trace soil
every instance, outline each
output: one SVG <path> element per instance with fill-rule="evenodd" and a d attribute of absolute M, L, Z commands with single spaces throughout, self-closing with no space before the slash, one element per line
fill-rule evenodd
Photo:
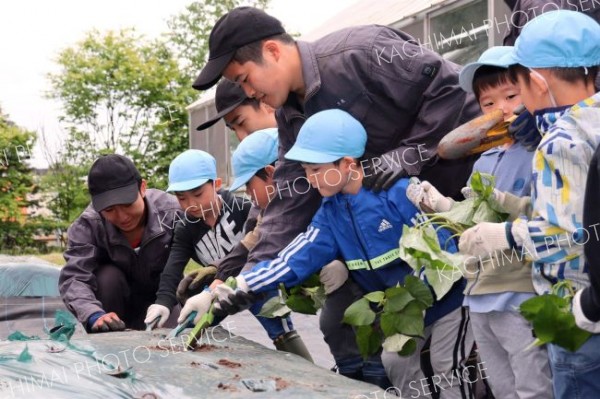
<path fill-rule="evenodd" d="M 214 345 L 208 344 L 203 344 L 199 346 L 197 346 L 194 350 L 194 352 L 207 352 L 215 350 L 221 348 L 219 347 Z"/>
<path fill-rule="evenodd" d="M 242 364 L 237 362 L 235 362 L 225 359 L 219 359 L 218 364 L 229 368 L 238 368 L 242 366 Z"/>
<path fill-rule="evenodd" d="M 276 390 L 278 391 L 283 390 L 289 387 L 290 383 L 280 377 L 275 377 L 276 385 Z"/>
<path fill-rule="evenodd" d="M 217 387 L 222 390 L 224 390 L 232 392 L 237 392 L 238 390 L 237 388 L 228 384 L 219 383 Z"/>

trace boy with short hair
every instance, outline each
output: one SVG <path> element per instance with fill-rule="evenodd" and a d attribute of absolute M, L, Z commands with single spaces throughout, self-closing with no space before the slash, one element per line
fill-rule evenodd
<path fill-rule="evenodd" d="M 296 144 L 285 156 L 303 164 L 307 178 L 325 198 L 307 231 L 301 234 L 272 261 L 262 262 L 237 277 L 238 291 L 234 292 L 224 284 L 217 286 L 212 294 L 221 301 L 215 306 L 236 312 L 242 308 L 250 293 L 258 293 L 277 287 L 280 282 L 290 287 L 299 284 L 326 264 L 341 256 L 349 265 L 350 273 L 364 292 L 382 290 L 403 282 L 405 276 L 413 273 L 412 269 L 399 258 L 398 242 L 404 224 L 411 224 L 418 211 L 406 198 L 405 191 L 408 179 L 401 179 L 388 190 L 377 193 L 362 188 L 363 171 L 357 164 L 365 149 L 366 133 L 361 124 L 349 114 L 340 110 L 326 110 L 309 117 L 301 129 Z M 432 354 L 432 365 L 436 373 L 450 373 L 454 360 L 458 369 L 464 366 L 464 354 L 469 353 L 472 342 L 461 316 L 462 289 L 464 285 L 459 281 L 445 297 L 428 310 L 425 317 L 426 335 L 433 335 L 434 347 L 440 348 Z M 405 395 L 409 392 L 408 383 L 416 376 L 421 375 L 419 360 L 422 340 L 414 355 L 403 359 L 393 352 L 393 360 L 389 361 L 388 376 L 394 385 Z M 456 385 L 443 391 L 445 396 L 464 388 Z M 446 242 L 448 235 L 446 231 L 441 231 L 441 242 Z M 448 241 L 448 250 L 455 250 L 454 242 Z M 435 328 L 440 325 L 445 325 L 440 330 Z"/>
<path fill-rule="evenodd" d="M 524 106 L 535 116 L 537 125 L 543 137 L 534 155 L 532 195 L 533 215 L 530 219 L 522 217 L 513 222 L 499 223 L 482 223 L 464 232 L 459 243 L 461 252 L 477 256 L 486 256 L 498 250 L 522 249 L 524 255 L 533 260 L 533 284 L 539 295 L 546 292 L 559 281 L 568 280 L 577 291 L 589 285 L 589 276 L 585 266 L 582 242 L 589 238 L 588 226 L 583 225 L 583 201 L 588 170 L 594 152 L 600 142 L 600 94 L 595 93 L 594 82 L 600 63 L 600 25 L 583 14 L 571 11 L 556 11 L 543 14 L 525 26 L 512 51 L 504 60 L 518 81 Z M 557 398 L 571 397 L 575 391 L 582 397 L 592 397 L 600 391 L 600 335 L 595 334 L 575 353 L 552 344 L 548 346 L 553 378 L 554 393 Z"/>
<path fill-rule="evenodd" d="M 468 307 L 475 339 L 481 359 L 485 363 L 490 385 L 495 398 L 552 398 L 552 385 L 546 347 L 532 346 L 535 339 L 531 333 L 531 326 L 516 310 L 521 303 L 535 295 L 531 279 L 530 263 L 508 252 L 504 257 L 497 257 L 465 265 L 468 282 L 463 305 Z M 466 65 L 461 72 L 459 79 L 462 89 L 468 92 L 474 92 L 485 115 L 500 109 L 507 120 L 521 103 L 519 88 L 501 58 L 512 51 L 512 47 L 494 47 L 485 51 L 476 62 Z M 521 202 L 516 197 L 530 196 L 531 178 L 531 165 L 534 153 L 517 140 L 484 152 L 474 166 L 473 171 L 494 175 L 496 192 L 508 192 L 511 196 L 503 195 L 501 206 L 509 208 L 510 221 L 519 216 Z M 436 212 L 448 211 L 453 203 L 452 199 L 444 197 L 427 182 L 409 185 L 408 196 L 417 207 L 422 203 Z"/>

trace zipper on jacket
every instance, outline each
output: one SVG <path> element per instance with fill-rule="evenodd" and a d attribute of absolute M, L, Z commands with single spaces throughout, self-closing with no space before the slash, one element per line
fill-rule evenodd
<path fill-rule="evenodd" d="M 346 206 L 349 213 L 350 217 L 353 227 L 354 232 L 357 238 L 360 245 L 362 251 L 365 256 L 366 261 L 370 270 L 374 270 L 370 262 L 366 248 L 360 237 L 352 211 L 349 203 L 347 199 L 346 201 Z"/>

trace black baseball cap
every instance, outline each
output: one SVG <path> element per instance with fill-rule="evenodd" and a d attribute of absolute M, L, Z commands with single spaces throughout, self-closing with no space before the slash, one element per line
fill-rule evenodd
<path fill-rule="evenodd" d="M 248 44 L 273 36 L 286 33 L 280 21 L 259 9 L 251 7 L 238 7 L 221 17 L 214 26 L 209 37 L 209 59 L 192 86 L 198 90 L 205 90 L 216 84 L 220 78 L 223 71 L 234 56 L 236 50 Z"/>
<path fill-rule="evenodd" d="M 131 160 L 124 156 L 116 154 L 110 154 L 99 157 L 93 164 L 88 175 L 88 187 L 92 200 L 92 204 L 95 210 L 99 212 L 111 206 L 122 204 L 130 204 L 136 201 L 138 197 L 139 185 L 142 179 L 139 172 Z"/>
<path fill-rule="evenodd" d="M 215 105 L 217 112 L 217 114 L 196 128 L 198 131 L 206 129 L 212 126 L 220 119 L 232 111 L 248 98 L 242 88 L 237 84 L 228 80 L 224 79 L 217 85 L 215 97 Z"/>

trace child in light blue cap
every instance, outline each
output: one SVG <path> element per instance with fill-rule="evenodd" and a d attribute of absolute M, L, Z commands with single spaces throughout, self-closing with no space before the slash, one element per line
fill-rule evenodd
<path fill-rule="evenodd" d="M 256 190 L 259 205 L 264 208 L 268 204 L 272 179 L 278 149 L 277 129 L 271 128 L 254 132 L 245 138 L 239 145 L 232 157 L 235 179 L 228 191 L 220 193 L 233 197 L 230 193 L 247 183 Z M 291 317 L 275 318 L 256 317 L 274 343 L 277 349 L 297 354 L 312 362 L 312 358 L 302 340 L 295 330 L 292 322 Z M 223 267 L 220 261 L 239 243 L 249 250 L 255 245 L 258 238 L 258 228 L 261 223 L 260 215 L 255 228 L 245 235 L 238 234 L 226 243 L 227 248 L 221 250 L 219 259 L 213 259 L 211 263 L 219 266 L 215 272 L 213 281 L 209 282 L 211 287 L 216 286 L 229 277 L 238 275 L 241 269 L 237 267 Z M 206 290 L 188 299 L 179 316 L 181 322 L 193 311 L 200 313 L 195 319 L 196 324 L 201 314 L 205 312 L 212 301 L 210 291 Z M 199 158 L 195 163 L 187 164 L 182 164 L 182 173 L 187 175 L 204 169 Z M 238 205 L 232 210 L 225 208 L 223 212 L 231 212 L 234 217 L 240 210 L 240 203 L 243 209 L 247 209 L 250 203 L 237 197 Z M 262 302 L 250 309 L 255 316 L 259 313 L 263 304 Z M 177 158 L 171 165 L 171 170 L 180 170 L 175 166 L 179 165 Z M 235 218 L 231 217 L 223 219 L 223 223 L 235 222 Z M 218 237 L 210 237 L 212 242 L 219 243 Z M 174 246 L 174 251 L 182 251 L 178 246 Z M 236 261 L 235 266 L 246 263 Z M 178 198 L 186 193 L 177 193 Z M 204 248 L 204 245 L 197 245 L 198 248 Z M 175 238 L 177 242 L 177 229 Z"/>
<path fill-rule="evenodd" d="M 468 281 L 465 293 L 464 307 L 468 307 L 475 339 L 481 359 L 486 365 L 486 372 L 492 392 L 496 398 L 524 397 L 552 398 L 552 382 L 546 347 L 533 346 L 534 338 L 531 333 L 531 324 L 520 315 L 516 309 L 521 303 L 535 295 L 531 277 L 531 262 L 512 256 L 508 250 L 507 256 L 488 259 L 468 265 L 468 272 L 464 274 Z M 488 49 L 480 57 L 478 61 L 464 66 L 459 76 L 459 82 L 463 90 L 474 93 L 484 114 L 501 111 L 505 119 L 510 118 L 517 107 L 521 104 L 520 91 L 515 79 L 510 76 L 507 64 L 501 59 L 514 49 L 505 45 Z M 530 193 L 532 169 L 533 150 L 529 151 L 519 140 L 485 151 L 474 165 L 473 171 L 495 175 L 496 200 L 502 208 L 510 212 L 513 221 L 524 209 L 523 204 L 527 204 Z M 444 197 L 427 181 L 420 184 L 410 183 L 407 195 L 416 206 L 423 204 L 437 212 L 449 211 L 453 204 L 452 199 Z M 467 197 L 472 195 L 466 187 L 463 191 Z M 541 137 L 536 128 L 537 143 Z M 529 345 L 533 348 L 524 351 Z"/>
<path fill-rule="evenodd" d="M 364 127 L 347 112 L 333 109 L 319 112 L 308 118 L 300 130 L 295 144 L 285 156 L 302 164 L 309 182 L 325 197 L 320 208 L 306 231 L 298 236 L 272 261 L 262 261 L 236 278 L 238 290 L 234 292 L 224 284 L 217 287 L 215 294 L 219 300 L 218 306 L 228 311 L 241 305 L 238 300 L 250 291 L 257 293 L 274 289 L 281 283 L 288 287 L 298 285 L 329 262 L 339 257 L 344 259 L 352 277 L 365 293 L 393 287 L 414 271 L 399 257 L 399 242 L 403 225 L 412 225 L 418 211 L 406 196 L 407 179 L 401 179 L 388 190 L 377 193 L 362 188 L 363 172 L 358 160 L 364 154 L 367 136 Z M 420 350 L 431 335 L 433 348 L 431 358 L 434 372 L 448 374 L 463 367 L 473 342 L 466 320 L 466 315 L 461 306 L 464 281 L 458 281 L 446 295 L 425 313 L 425 339 L 420 341 L 414 354 L 408 357 L 401 357 L 395 352 L 384 352 L 382 359 L 391 382 L 406 398 L 410 393 L 409 383 L 423 374 L 420 369 Z M 449 251 L 457 250 L 447 231 L 440 229 L 439 234 L 441 243 L 447 242 Z M 447 392 L 465 390 L 464 386 L 455 383 L 451 386 L 440 381 L 440 388 Z"/>
<path fill-rule="evenodd" d="M 533 284 L 539 295 L 548 292 L 554 284 L 567 279 L 577 291 L 573 304 L 576 322 L 583 304 L 580 289 L 589 285 L 589 277 L 583 253 L 583 242 L 595 237 L 589 226 L 583 226 L 583 200 L 586 187 L 586 178 L 594 151 L 600 143 L 600 94 L 595 92 L 594 82 L 600 63 L 600 25 L 588 16 L 578 12 L 561 10 L 546 13 L 534 19 L 525 26 L 512 51 L 503 58 L 518 82 L 523 103 L 532 114 L 543 137 L 535 153 L 532 165 L 533 174 L 532 193 L 533 214 L 530 218 L 523 216 L 513 222 L 497 223 L 482 223 L 464 232 L 459 243 L 460 251 L 475 256 L 485 256 L 498 250 L 516 249 L 533 261 Z M 550 343 L 548 348 L 553 377 L 554 396 L 558 398 L 596 397 L 600 389 L 600 335 L 593 335 L 574 353 Z"/>
<path fill-rule="evenodd" d="M 216 159 L 208 153 L 200 150 L 190 149 L 178 155 L 170 164 L 168 192 L 174 193 L 184 213 L 175 225 L 163 227 L 175 229 L 168 260 L 160 277 L 155 303 L 148 308 L 145 323 L 159 327 L 163 325 L 178 302 L 176 295 L 178 285 L 183 276 L 183 271 L 191 258 L 202 267 L 203 276 L 211 281 L 216 271 L 213 265 L 228 253 L 243 236 L 243 228 L 251 205 L 227 191 L 221 189 L 221 179 L 217 177 Z M 178 322 L 182 322 L 190 312 L 179 316 Z M 161 217 L 161 215 L 155 215 L 151 217 Z"/>

